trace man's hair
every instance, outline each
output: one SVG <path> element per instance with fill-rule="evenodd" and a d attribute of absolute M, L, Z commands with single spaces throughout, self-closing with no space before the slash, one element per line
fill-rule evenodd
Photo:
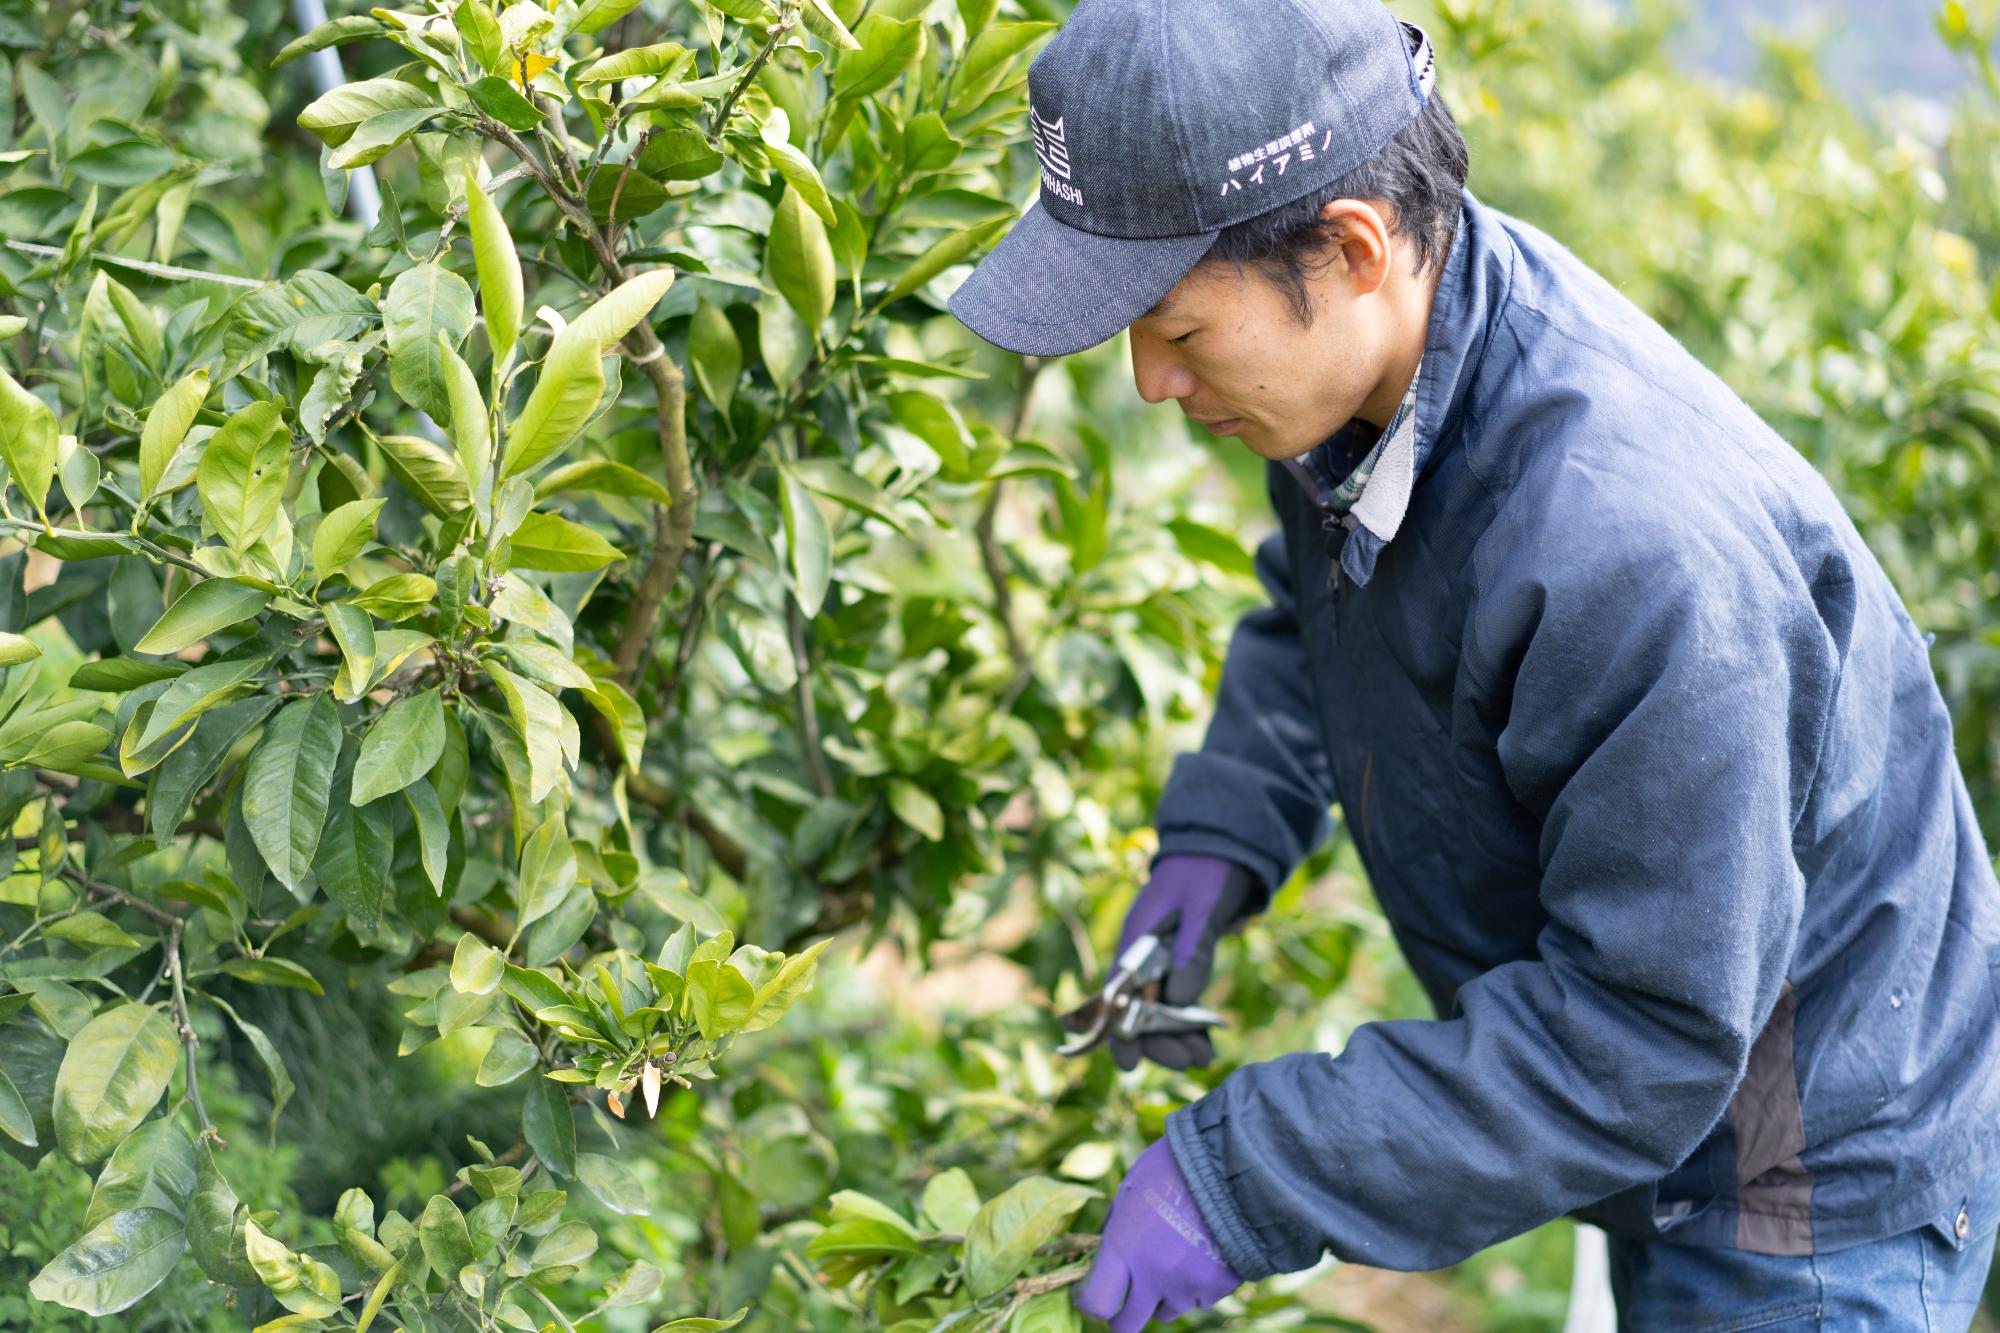
<path fill-rule="evenodd" d="M 1292 202 L 1223 229 L 1202 262 L 1222 261 L 1259 270 L 1283 292 L 1301 325 L 1310 325 L 1314 314 L 1307 280 L 1332 258 L 1325 247 L 1339 232 L 1319 217 L 1323 205 L 1336 199 L 1364 199 L 1388 204 L 1392 233 L 1408 237 L 1415 246 L 1418 275 L 1449 255 L 1461 209 L 1461 193 L 1469 174 L 1468 150 L 1443 96 L 1434 90 L 1419 113 L 1376 154 L 1326 186 Z"/>

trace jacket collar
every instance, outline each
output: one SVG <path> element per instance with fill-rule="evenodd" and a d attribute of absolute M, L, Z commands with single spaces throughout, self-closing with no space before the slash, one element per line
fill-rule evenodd
<path fill-rule="evenodd" d="M 1433 297 L 1415 411 L 1416 436 L 1413 466 L 1419 486 L 1429 473 L 1442 441 L 1454 438 L 1491 337 L 1491 324 L 1508 297 L 1515 250 L 1492 210 L 1479 203 L 1469 189 L 1463 192 L 1459 225 Z M 1340 548 L 1340 564 L 1357 587 L 1369 584 L 1386 541 L 1365 527 L 1357 527 Z"/>

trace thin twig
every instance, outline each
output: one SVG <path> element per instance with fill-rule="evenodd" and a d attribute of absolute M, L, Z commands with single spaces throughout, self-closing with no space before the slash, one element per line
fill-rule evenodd
<path fill-rule="evenodd" d="M 737 102 L 754 79 L 798 18 L 797 5 L 788 3 L 766 42 L 720 104 L 706 136 L 711 143 L 719 138 Z"/>
<path fill-rule="evenodd" d="M 154 276 L 174 279 L 209 281 L 231 286 L 254 289 L 270 285 L 269 280 L 249 278 L 101 253 L 91 255 L 93 262 L 115 265 Z M 60 258 L 63 252 L 60 248 L 8 239 L 4 244 L 19 252 L 45 258 Z"/>
<path fill-rule="evenodd" d="M 182 923 L 176 920 L 171 930 L 167 946 L 168 971 L 172 982 L 174 1019 L 184 1050 L 186 1059 L 185 1098 L 193 1107 L 202 1138 L 221 1147 L 228 1146 L 209 1118 L 199 1092 L 196 1051 L 198 1040 L 193 1028 L 184 987 L 184 967 L 180 951 Z"/>

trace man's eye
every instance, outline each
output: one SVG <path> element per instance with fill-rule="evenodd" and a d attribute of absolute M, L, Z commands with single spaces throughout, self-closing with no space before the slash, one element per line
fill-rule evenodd
<path fill-rule="evenodd" d="M 1176 337 L 1166 340 L 1173 344 L 1182 344 L 1188 341 L 1193 335 L 1193 330 Z"/>

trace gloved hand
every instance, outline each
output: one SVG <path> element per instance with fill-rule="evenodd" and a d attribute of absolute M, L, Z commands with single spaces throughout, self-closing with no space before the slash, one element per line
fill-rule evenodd
<path fill-rule="evenodd" d="M 1135 940 L 1146 934 L 1173 934 L 1172 967 L 1163 981 L 1161 998 L 1170 1005 L 1196 1004 L 1210 979 L 1216 941 L 1243 921 L 1260 895 L 1258 880 L 1248 871 L 1221 858 L 1202 855 L 1173 855 L 1161 858 L 1126 916 L 1117 947 L 1119 955 Z M 1196 1028 L 1184 1033 L 1156 1033 L 1135 1039 L 1111 1038 L 1110 1047 L 1120 1069 L 1134 1069 L 1142 1056 L 1170 1069 L 1205 1065 L 1213 1059 L 1213 1047 L 1205 1030 Z"/>
<path fill-rule="evenodd" d="M 1152 1319 L 1168 1322 L 1192 1309 L 1212 1305 L 1234 1291 L 1243 1281 L 1224 1260 L 1187 1187 L 1167 1140 L 1161 1138 L 1143 1151 L 1121 1183 L 1109 1211 L 1097 1260 L 1074 1301 L 1078 1310 L 1108 1320 L 1113 1333 L 1137 1333 Z"/>

